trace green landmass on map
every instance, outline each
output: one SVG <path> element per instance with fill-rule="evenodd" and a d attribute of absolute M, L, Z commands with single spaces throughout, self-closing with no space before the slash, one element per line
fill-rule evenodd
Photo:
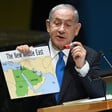
<path fill-rule="evenodd" d="M 28 83 L 30 83 L 30 87 L 34 87 L 32 86 L 36 85 L 42 81 L 42 74 L 36 74 L 38 73 L 32 70 L 29 70 L 29 69 L 23 66 L 22 65 L 21 69 L 19 69 L 13 70 L 13 73 L 16 84 L 16 92 L 17 96 L 24 96 L 28 94 Z M 28 80 L 25 80 L 26 79 Z"/>

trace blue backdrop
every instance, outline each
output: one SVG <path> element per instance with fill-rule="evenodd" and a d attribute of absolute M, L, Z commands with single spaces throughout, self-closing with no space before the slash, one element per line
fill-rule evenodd
<path fill-rule="evenodd" d="M 49 5 L 47 0 L 42 1 L 33 0 L 32 5 L 33 5 L 32 8 L 31 27 L 31 29 L 34 30 L 45 30 L 46 32 L 45 23 L 45 19 L 46 19 L 51 8 L 55 5 L 61 3 L 70 3 L 72 4 L 78 9 L 80 18 L 80 22 L 82 23 L 82 27 L 81 32 L 79 36 L 81 41 L 93 48 L 97 51 L 103 51 L 105 55 L 112 64 L 112 54 L 110 50 L 111 48 L 112 50 L 112 44 L 111 46 L 112 38 L 112 28 L 111 30 L 112 24 L 112 0 L 63 0 L 49 1 Z M 102 56 L 101 61 L 101 66 L 103 69 L 107 69 L 110 68 L 109 66 L 103 58 Z M 43 8 L 43 1 L 46 5 Z"/>
<path fill-rule="evenodd" d="M 78 8 L 80 15 L 80 20 L 82 24 L 83 28 L 83 33 L 84 39 L 86 44 L 95 49 L 98 51 L 103 51 L 105 55 L 112 64 L 112 51 L 111 53 L 112 45 L 112 14 L 112 0 L 79 0 L 78 4 Z M 101 66 L 104 69 L 111 69 L 110 67 L 102 57 L 101 60 L 102 63 Z M 82 36 L 81 38 L 83 38 Z"/>

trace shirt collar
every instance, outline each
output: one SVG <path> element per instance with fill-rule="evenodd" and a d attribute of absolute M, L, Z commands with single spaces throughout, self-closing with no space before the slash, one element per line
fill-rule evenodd
<path fill-rule="evenodd" d="M 52 59 L 56 57 L 54 56 L 58 56 L 57 55 L 60 50 L 54 48 L 52 44 L 51 39 L 49 41 L 49 45 L 51 57 Z M 68 57 L 70 50 L 71 49 L 66 49 L 62 50 L 65 56 Z"/>

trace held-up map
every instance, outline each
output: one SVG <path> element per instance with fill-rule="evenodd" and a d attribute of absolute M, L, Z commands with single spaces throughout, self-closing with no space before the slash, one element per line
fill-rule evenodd
<path fill-rule="evenodd" d="M 55 73 L 49 51 L 48 46 L 45 46 L 41 47 L 36 47 L 31 49 L 29 54 L 25 55 L 16 50 L 6 51 L 0 52 L 0 58 L 2 67 L 5 77 L 11 100 L 12 99 L 13 99 L 25 97 L 40 95 L 54 93 L 59 92 L 59 87 Z"/>

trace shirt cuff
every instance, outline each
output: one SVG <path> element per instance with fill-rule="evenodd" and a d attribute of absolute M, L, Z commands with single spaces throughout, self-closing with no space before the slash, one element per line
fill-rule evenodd
<path fill-rule="evenodd" d="M 80 69 L 75 66 L 76 71 L 79 73 L 79 76 L 84 77 L 86 76 L 90 68 L 89 63 L 86 61 L 85 65 Z"/>

